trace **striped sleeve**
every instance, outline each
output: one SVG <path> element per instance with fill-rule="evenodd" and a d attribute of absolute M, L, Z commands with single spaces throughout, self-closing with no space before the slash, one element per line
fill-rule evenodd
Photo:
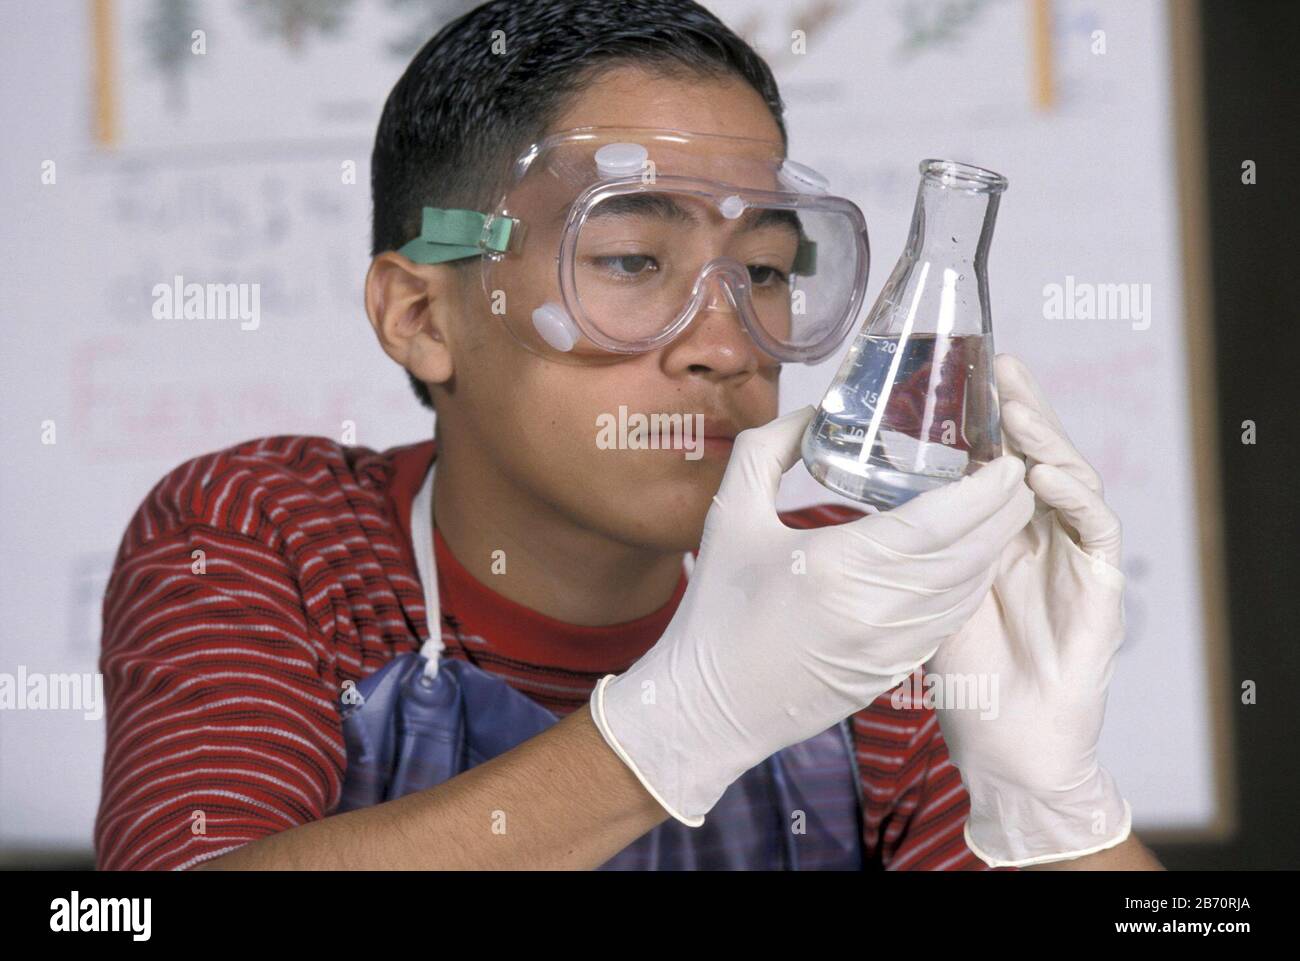
<path fill-rule="evenodd" d="M 138 511 L 120 548 L 104 599 L 104 631 L 100 661 L 107 701 L 107 742 L 95 838 L 98 869 L 187 869 L 249 842 L 326 815 L 338 797 L 346 757 L 324 648 L 311 631 L 295 574 L 279 550 L 240 530 L 241 522 L 210 524 L 158 506 L 164 479 Z M 236 495 L 230 499 L 244 512 L 246 503 Z"/>

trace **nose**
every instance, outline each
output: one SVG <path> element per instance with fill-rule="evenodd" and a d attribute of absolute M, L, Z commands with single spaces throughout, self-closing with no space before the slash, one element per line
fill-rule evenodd
<path fill-rule="evenodd" d="M 698 305 L 682 333 L 665 348 L 665 363 L 676 370 L 709 373 L 721 377 L 752 373 L 765 364 L 776 364 L 775 360 L 762 351 L 747 330 L 738 308 L 741 298 L 746 296 L 747 276 L 741 281 L 734 266 L 730 269 L 707 270 L 699 282 L 693 300 Z"/>

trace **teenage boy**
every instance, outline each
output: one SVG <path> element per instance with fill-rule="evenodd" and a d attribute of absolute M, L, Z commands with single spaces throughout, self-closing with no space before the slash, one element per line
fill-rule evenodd
<path fill-rule="evenodd" d="M 1157 866 L 1130 832 L 1128 806 L 1094 756 L 1118 622 L 1118 527 L 1090 467 L 1076 453 L 1021 365 L 998 360 L 1009 453 L 962 480 L 877 516 L 834 505 L 776 514 L 779 477 L 795 463 L 811 407 L 777 419 L 780 364 L 826 357 L 851 329 L 866 281 L 860 215 L 808 169 L 786 161 L 781 99 L 767 65 L 717 19 L 693 2 L 509 2 L 486 3 L 445 28 L 419 52 L 387 99 L 372 156 L 374 235 L 365 306 L 383 350 L 407 371 L 420 400 L 438 413 L 434 439 L 378 453 L 316 437 L 266 437 L 187 461 L 155 486 L 126 530 L 105 599 L 104 669 L 109 697 L 108 742 L 96 839 L 100 868 L 732 867 L 942 869 Z M 957 674 L 998 670 L 1003 691 L 1000 717 L 895 702 L 888 693 L 924 662 Z M 681 424 L 677 445 L 598 444 L 597 425 L 623 407 Z M 1052 674 L 1068 639 L 1069 670 Z"/>

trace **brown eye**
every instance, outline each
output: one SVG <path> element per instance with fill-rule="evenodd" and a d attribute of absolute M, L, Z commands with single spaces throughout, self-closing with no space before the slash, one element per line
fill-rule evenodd
<path fill-rule="evenodd" d="M 751 283 L 757 286 L 771 286 L 786 283 L 788 279 L 787 275 L 777 268 L 765 265 L 749 265 L 748 267 Z"/>
<path fill-rule="evenodd" d="M 618 255 L 612 256 L 595 258 L 595 263 L 603 269 L 612 274 L 632 277 L 646 274 L 658 270 L 658 265 L 654 258 L 644 255 Z"/>

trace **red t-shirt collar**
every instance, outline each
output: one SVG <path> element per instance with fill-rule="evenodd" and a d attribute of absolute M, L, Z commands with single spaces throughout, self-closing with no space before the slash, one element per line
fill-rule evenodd
<path fill-rule="evenodd" d="M 487 648 L 500 657 L 576 671 L 618 673 L 632 664 L 662 636 L 684 593 L 688 582 L 684 568 L 672 596 L 661 608 L 641 617 L 612 625 L 594 626 L 575 625 L 551 617 L 508 599 L 477 580 L 457 559 L 435 527 L 434 550 L 444 628 L 459 634 L 468 650 Z M 413 572 L 416 568 L 410 538 L 420 534 L 411 530 L 411 504 L 436 455 L 434 440 L 394 449 L 391 502 L 402 532 Z"/>

